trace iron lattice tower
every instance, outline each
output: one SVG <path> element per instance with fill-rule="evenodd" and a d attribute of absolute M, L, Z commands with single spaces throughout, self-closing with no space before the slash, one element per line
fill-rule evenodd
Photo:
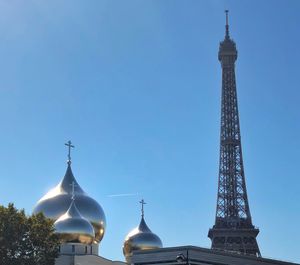
<path fill-rule="evenodd" d="M 242 154 L 241 140 L 238 109 L 235 74 L 235 62 L 237 58 L 237 51 L 235 43 L 229 36 L 228 11 L 226 11 L 226 31 L 225 38 L 220 44 L 218 58 L 221 63 L 222 69 L 222 84 L 221 117 L 220 150 L 218 190 L 215 224 L 209 231 L 208 236 L 212 241 L 212 249 L 219 249 L 260 256 L 259 248 L 256 240 L 259 230 L 253 226 L 249 206 L 247 195 Z"/>

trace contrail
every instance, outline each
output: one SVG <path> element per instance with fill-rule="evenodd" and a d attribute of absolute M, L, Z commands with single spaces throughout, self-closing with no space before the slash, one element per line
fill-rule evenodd
<path fill-rule="evenodd" d="M 114 197 L 123 197 L 132 196 L 136 196 L 139 194 L 137 193 L 126 193 L 122 194 L 112 194 L 107 196 L 111 198 Z"/>

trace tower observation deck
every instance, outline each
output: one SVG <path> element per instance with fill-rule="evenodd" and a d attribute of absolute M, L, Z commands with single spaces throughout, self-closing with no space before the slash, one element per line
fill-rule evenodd
<path fill-rule="evenodd" d="M 253 255 L 260 256 L 260 253 L 256 238 L 260 230 L 253 226 L 250 211 L 247 194 L 242 153 L 239 117 L 237 97 L 235 73 L 235 62 L 237 59 L 237 51 L 235 42 L 229 37 L 228 11 L 226 10 L 226 15 L 225 38 L 220 44 L 218 56 L 222 69 L 222 87 L 221 110 L 220 156 L 219 161 L 219 167 L 218 190 L 215 223 L 213 228 L 209 229 L 208 237 L 212 240 L 212 249 L 219 249 Z"/>

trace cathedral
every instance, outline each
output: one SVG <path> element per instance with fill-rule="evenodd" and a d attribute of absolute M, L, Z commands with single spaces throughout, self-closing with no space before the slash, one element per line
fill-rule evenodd
<path fill-rule="evenodd" d="M 162 248 L 162 243 L 159 237 L 150 230 L 146 223 L 144 216 L 144 200 L 141 201 L 142 207 L 142 214 L 140 224 L 127 235 L 124 242 L 123 251 L 127 263 L 116 261 L 114 262 L 99 256 L 99 245 L 105 233 L 106 223 L 105 215 L 101 206 L 82 189 L 74 177 L 71 166 L 71 157 L 70 153 L 73 146 L 70 140 L 67 144 L 69 150 L 66 173 L 58 185 L 51 190 L 38 201 L 33 211 L 34 214 L 42 212 L 47 217 L 55 221 L 54 225 L 56 233 L 60 236 L 61 244 L 59 250 L 60 256 L 56 261 L 56 265 L 82 264 L 99 265 L 109 265 L 113 263 L 117 265 L 131 263 L 131 258 L 134 250 L 152 250 Z"/>
<path fill-rule="evenodd" d="M 105 214 L 99 203 L 89 196 L 78 183 L 72 172 L 70 151 L 73 146 L 71 142 L 66 143 L 69 150 L 66 172 L 62 180 L 51 190 L 39 200 L 34 208 L 33 213 L 41 212 L 47 217 L 53 220 L 56 232 L 61 239 L 60 252 L 55 265 L 123 265 L 127 264 L 142 265 L 259 265 L 289 265 L 296 264 L 262 257 L 256 238 L 259 231 L 252 223 L 247 194 L 242 154 L 235 74 L 235 62 L 237 58 L 237 52 L 236 45 L 229 35 L 228 10 L 226 13 L 225 38 L 220 44 L 218 58 L 221 64 L 222 70 L 221 132 L 220 137 L 220 153 L 217 202 L 215 223 L 209 231 L 208 236 L 212 242 L 211 249 L 191 246 L 164 247 L 160 238 L 147 226 L 143 211 L 144 201 L 141 201 L 142 211 L 140 223 L 136 228 L 129 232 L 124 240 L 123 251 L 125 262 L 113 261 L 99 255 L 99 246 L 105 234 L 106 224 Z"/>

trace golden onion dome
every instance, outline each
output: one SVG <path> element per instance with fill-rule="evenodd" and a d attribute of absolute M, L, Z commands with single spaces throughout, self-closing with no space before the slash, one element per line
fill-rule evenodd
<path fill-rule="evenodd" d="M 35 207 L 33 211 L 34 214 L 41 212 L 47 217 L 55 221 L 61 216 L 66 213 L 71 203 L 72 199 L 72 189 L 74 189 L 74 194 L 76 197 L 76 205 L 81 215 L 91 223 L 94 229 L 95 233 L 95 238 L 94 243 L 99 243 L 102 239 L 104 235 L 105 231 L 106 223 L 105 215 L 101 206 L 92 198 L 87 195 L 79 185 L 76 180 L 72 172 L 71 166 L 71 162 L 69 159 L 67 169 L 65 175 L 59 184 L 39 200 Z"/>
<path fill-rule="evenodd" d="M 94 240 L 95 236 L 94 229 L 90 222 L 81 215 L 76 206 L 74 200 L 72 200 L 71 204 L 67 212 L 57 219 L 57 220 L 54 224 L 55 229 L 60 238 L 63 243 L 73 243 L 92 244 Z"/>
<path fill-rule="evenodd" d="M 130 257 L 132 256 L 132 252 L 136 250 L 148 250 L 153 249 L 162 248 L 162 242 L 160 238 L 150 230 L 146 223 L 144 219 L 144 215 L 143 206 L 142 207 L 142 217 L 139 226 L 134 229 L 130 232 L 128 234 L 125 239 L 123 246 L 123 253 L 125 257 L 127 262 L 130 262 Z M 142 205 L 145 204 L 143 200 L 141 201 Z"/>

